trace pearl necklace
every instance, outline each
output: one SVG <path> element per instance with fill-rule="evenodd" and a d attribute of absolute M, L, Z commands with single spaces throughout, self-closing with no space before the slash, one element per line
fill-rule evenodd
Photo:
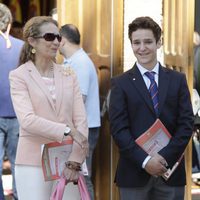
<path fill-rule="evenodd" d="M 51 66 L 48 72 L 49 73 L 44 73 L 42 72 L 38 69 L 39 72 L 42 77 L 54 78 L 54 70 L 53 66 Z"/>

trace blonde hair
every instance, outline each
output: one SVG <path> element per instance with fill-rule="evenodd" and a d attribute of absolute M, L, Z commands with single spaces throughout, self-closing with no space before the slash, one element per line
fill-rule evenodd
<path fill-rule="evenodd" d="M 12 15 L 9 8 L 5 5 L 1 3 L 0 4 L 0 29 L 3 33 L 4 32 L 6 31 L 9 24 L 12 24 Z"/>
<path fill-rule="evenodd" d="M 21 52 L 20 59 L 20 65 L 25 63 L 26 62 L 30 60 L 34 62 L 35 62 L 35 54 L 31 53 L 31 52 L 33 48 L 28 42 L 28 38 L 31 37 L 36 37 L 40 35 L 40 27 L 45 24 L 48 23 L 52 23 L 58 27 L 58 22 L 51 17 L 47 16 L 35 16 L 37 17 L 33 17 L 27 21 L 24 27 L 23 32 L 23 37 L 25 42 L 23 48 Z"/>

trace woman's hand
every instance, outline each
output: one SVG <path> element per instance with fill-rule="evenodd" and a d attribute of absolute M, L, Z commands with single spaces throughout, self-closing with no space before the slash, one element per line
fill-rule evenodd
<path fill-rule="evenodd" d="M 66 164 L 66 166 L 63 172 L 63 174 L 67 181 L 77 183 L 78 181 L 79 176 L 79 172 L 81 169 L 80 164 L 75 162 L 69 161 Z"/>

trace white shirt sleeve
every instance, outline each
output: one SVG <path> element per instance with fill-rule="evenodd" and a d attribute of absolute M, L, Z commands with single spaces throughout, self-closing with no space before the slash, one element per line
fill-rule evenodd
<path fill-rule="evenodd" d="M 149 154 L 145 159 L 142 164 L 142 168 L 144 169 L 147 163 L 151 158 L 151 156 Z"/>

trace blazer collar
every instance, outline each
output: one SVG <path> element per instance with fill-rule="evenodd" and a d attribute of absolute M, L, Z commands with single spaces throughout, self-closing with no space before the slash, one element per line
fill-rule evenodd
<path fill-rule="evenodd" d="M 62 81 L 62 77 L 61 68 L 56 65 L 55 63 L 53 64 L 54 70 L 54 77 L 56 92 L 56 107 L 55 105 L 52 98 L 50 93 L 42 78 L 32 61 L 30 61 L 27 63 L 27 67 L 29 72 L 31 76 L 34 80 L 38 86 L 40 88 L 47 98 L 53 110 L 58 113 L 59 111 L 62 99 L 62 87 L 63 89 Z"/>
<path fill-rule="evenodd" d="M 128 70 L 129 78 L 134 85 L 138 92 L 140 94 L 144 101 L 153 113 L 155 113 L 153 106 L 153 104 L 148 90 L 141 74 L 136 64 L 135 64 L 132 69 Z M 158 116 L 159 116 L 162 110 L 166 96 L 169 83 L 169 78 L 167 69 L 166 69 L 159 64 L 159 76 L 158 80 L 159 102 L 159 109 Z"/>

